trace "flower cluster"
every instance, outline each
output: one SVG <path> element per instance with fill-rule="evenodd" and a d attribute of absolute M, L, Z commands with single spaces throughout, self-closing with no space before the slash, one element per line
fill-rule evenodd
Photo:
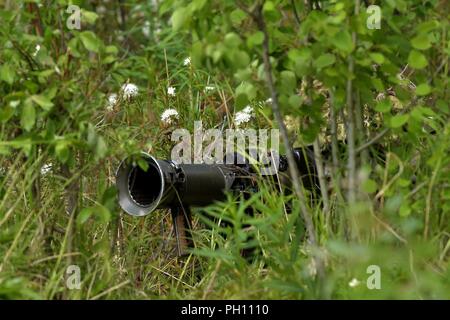
<path fill-rule="evenodd" d="M 135 84 L 129 83 L 127 83 L 122 86 L 121 91 L 125 99 L 130 99 L 134 97 L 138 94 L 138 88 Z"/>
<path fill-rule="evenodd" d="M 167 92 L 168 95 L 171 96 L 175 96 L 175 89 L 176 91 L 175 87 L 168 87 Z"/>
<path fill-rule="evenodd" d="M 117 102 L 117 94 L 112 94 L 108 96 L 108 100 L 107 109 L 108 111 L 112 111 L 113 110 L 115 105 Z"/>
<path fill-rule="evenodd" d="M 359 285 L 360 283 L 360 281 L 358 279 L 354 278 L 348 283 L 349 286 L 353 288 Z"/>
<path fill-rule="evenodd" d="M 49 173 L 52 170 L 53 166 L 51 163 L 46 163 L 48 164 L 44 164 L 41 168 L 41 175 L 45 175 Z"/>
<path fill-rule="evenodd" d="M 215 87 L 210 85 L 206 86 L 205 85 L 204 92 L 208 92 L 216 90 L 215 89 Z"/>
<path fill-rule="evenodd" d="M 177 110 L 169 108 L 164 111 L 161 116 L 161 120 L 164 124 L 168 125 L 173 123 L 175 120 L 179 119 L 179 114 Z"/>
<path fill-rule="evenodd" d="M 33 54 L 31 55 L 34 57 L 36 57 L 39 52 L 41 48 L 41 47 L 38 43 L 35 48 L 35 50 Z"/>
<path fill-rule="evenodd" d="M 253 107 L 249 106 L 248 106 L 243 109 L 243 110 L 236 113 L 235 116 L 234 121 L 237 126 L 249 122 L 253 116 L 254 111 Z"/>
<path fill-rule="evenodd" d="M 112 111 L 119 100 L 119 97 L 123 97 L 123 99 L 128 100 L 130 100 L 137 96 L 139 91 L 138 87 L 135 84 L 131 83 L 127 83 L 123 85 L 122 84 L 121 90 L 120 88 L 119 94 L 114 93 L 110 94 L 107 98 L 107 103 L 106 108 L 108 111 Z"/>

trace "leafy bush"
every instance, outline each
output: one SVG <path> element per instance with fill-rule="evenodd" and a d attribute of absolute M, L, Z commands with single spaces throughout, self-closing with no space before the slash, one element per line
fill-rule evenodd
<path fill-rule="evenodd" d="M 200 298 L 261 299 L 361 298 L 414 299 L 449 298 L 450 133 L 448 75 L 449 62 L 448 15 L 444 1 L 392 0 L 381 3 L 381 29 L 369 29 L 366 22 L 373 18 L 367 8 L 377 1 L 246 1 L 167 0 L 163 1 L 73 1 L 82 11 L 80 29 L 69 28 L 77 14 L 68 9 L 72 1 L 4 1 L 0 5 L 0 298 L 97 299 Z M 231 128 L 241 126 L 252 128 L 287 127 L 289 144 L 297 146 L 313 145 L 319 155 L 326 148 L 331 156 L 318 159 L 322 170 L 320 203 L 304 203 L 297 195 L 281 195 L 265 185 L 247 201 L 233 199 L 195 210 L 194 237 L 196 247 L 188 258 L 176 258 L 169 213 L 161 210 L 142 220 L 124 215 L 117 205 L 113 171 L 123 157 L 142 149 L 164 159 L 170 155 L 172 130 L 183 127 L 192 130 L 194 121 L 202 119 L 204 127 Z M 81 290 L 71 290 L 66 286 L 68 265 L 80 266 Z M 370 290 L 366 285 L 371 264 L 381 267 L 381 290 Z M 256 111 L 250 121 L 241 124 L 233 120 L 235 114 L 249 105 Z M 170 107 L 179 113 L 170 121 L 161 121 L 161 114 Z M 259 252 L 250 262 L 241 256 L 241 250 L 251 248 Z M 227 228 L 217 223 L 217 219 L 231 222 Z M 246 208 L 251 208 L 258 214 L 246 216 Z M 286 214 L 289 202 L 293 212 Z"/>

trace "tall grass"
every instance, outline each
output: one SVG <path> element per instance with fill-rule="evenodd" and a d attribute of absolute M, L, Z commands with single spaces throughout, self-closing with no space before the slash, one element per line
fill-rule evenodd
<path fill-rule="evenodd" d="M 234 115 L 232 79 L 226 75 L 184 64 L 187 55 L 183 39 L 177 39 L 164 24 L 157 39 L 143 39 L 136 20 L 136 25 L 122 31 L 124 48 L 114 68 L 94 69 L 92 78 L 99 78 L 97 97 L 84 100 L 77 95 L 79 107 L 59 128 L 56 136 L 75 137 L 79 129 L 71 126 L 74 113 L 85 118 L 105 140 L 107 150 L 104 157 L 97 158 L 81 149 L 71 153 L 75 169 L 68 172 L 55 155 L 55 140 L 12 140 L 18 123 L 2 123 L 0 130 L 0 148 L 11 148 L 12 152 L 0 158 L 0 299 L 61 299 L 309 299 L 318 298 L 419 299 L 450 298 L 450 233 L 449 214 L 450 208 L 449 175 L 450 128 L 447 115 L 436 115 L 430 123 L 436 134 L 421 137 L 420 141 L 402 132 L 390 133 L 382 142 L 387 156 L 383 159 L 362 164 L 358 176 L 360 200 L 350 206 L 343 198 L 346 180 L 337 168 L 342 183 L 327 182 L 330 191 L 329 210 L 323 210 L 321 199 L 309 204 L 319 246 L 310 246 L 300 214 L 299 203 L 292 195 L 282 194 L 262 178 L 258 182 L 259 190 L 247 200 L 231 195 L 224 201 L 202 208 L 194 208 L 193 233 L 195 247 L 187 257 L 177 257 L 170 213 L 165 210 L 159 210 L 144 218 L 129 217 L 118 208 L 114 183 L 115 168 L 124 157 L 139 150 L 144 150 L 160 158 L 168 158 L 174 142 L 170 140 L 171 132 L 178 127 L 192 131 L 194 120 L 202 120 L 204 127 L 232 128 Z M 137 83 L 141 93 L 132 102 L 122 98 L 111 111 L 105 107 L 107 94 L 118 91 L 125 82 Z M 256 117 L 246 126 L 256 128 L 274 128 L 269 108 L 263 103 L 254 105 Z M 71 264 L 80 267 L 81 286 L 80 290 L 68 288 L 66 270 Z M 368 289 L 365 282 L 372 275 L 366 271 L 373 264 L 381 269 L 381 289 Z M 160 114 L 169 107 L 179 111 L 180 119 L 169 125 L 160 122 Z M 325 277 L 317 277 L 317 258 L 324 263 Z M 252 248 L 257 253 L 248 260 L 241 255 L 242 250 Z M 167 95 L 168 86 L 176 87 L 176 96 Z M 343 164 L 347 156 L 344 151 L 339 159 Z M 94 85 L 84 79 L 79 79 L 83 85 Z M 253 209 L 254 215 L 246 215 L 247 208 Z M 374 189 L 370 181 L 377 181 L 378 188 Z M 212 85 L 214 89 L 206 92 L 204 87 Z M 75 205 L 76 214 L 67 215 Z M 300 128 L 293 126 L 292 135 Z"/>

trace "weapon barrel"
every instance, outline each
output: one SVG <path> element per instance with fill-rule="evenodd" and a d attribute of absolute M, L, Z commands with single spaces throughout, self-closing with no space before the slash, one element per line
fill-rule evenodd
<path fill-rule="evenodd" d="M 122 209 L 132 216 L 144 216 L 159 208 L 171 208 L 175 206 L 200 206 L 207 205 L 225 198 L 225 192 L 231 189 L 235 176 L 232 167 L 220 164 L 182 164 L 178 165 L 171 161 L 157 159 L 143 152 L 140 157 L 148 166 L 146 171 L 137 164 L 136 157 L 123 160 L 116 173 L 116 184 L 119 191 L 119 202 Z"/>

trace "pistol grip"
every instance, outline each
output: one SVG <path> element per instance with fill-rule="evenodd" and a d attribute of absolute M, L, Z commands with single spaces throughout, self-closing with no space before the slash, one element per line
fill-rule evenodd
<path fill-rule="evenodd" d="M 193 243 L 191 235 L 191 214 L 189 208 L 176 206 L 171 209 L 173 221 L 176 240 L 177 252 L 178 256 L 184 256 L 188 254 L 187 249 L 193 246 Z"/>

